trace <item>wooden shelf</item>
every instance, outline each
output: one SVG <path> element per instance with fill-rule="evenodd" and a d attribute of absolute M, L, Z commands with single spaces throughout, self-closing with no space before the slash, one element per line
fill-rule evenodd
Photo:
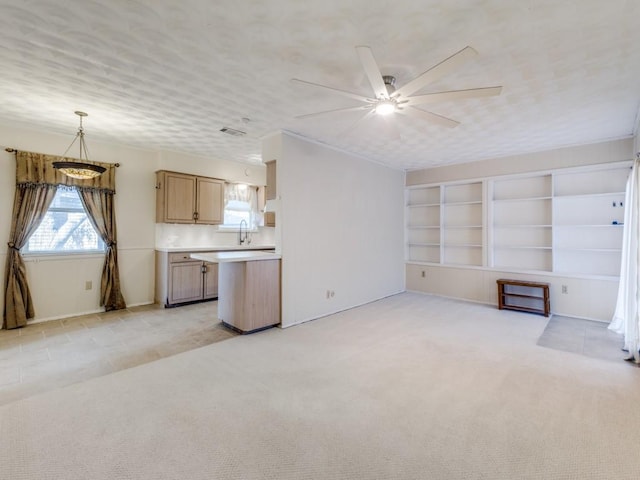
<path fill-rule="evenodd" d="M 533 249 L 538 250 L 551 250 L 554 248 L 550 246 L 532 246 L 524 245 L 520 246 L 512 245 L 494 245 L 494 249 L 510 249 L 521 250 L 519 249 L 529 250 Z"/>
<path fill-rule="evenodd" d="M 419 207 L 438 207 L 441 205 L 438 203 L 420 203 L 416 204 L 407 204 L 406 206 L 410 208 Z"/>
<path fill-rule="evenodd" d="M 533 201 L 550 200 L 553 198 L 550 196 L 542 196 L 538 197 L 526 197 L 512 198 L 496 199 L 492 200 L 497 203 L 506 202 L 512 202 Z"/>
<path fill-rule="evenodd" d="M 499 309 L 508 309 L 532 313 L 540 314 L 548 317 L 550 313 L 549 288 L 549 284 L 545 283 L 533 282 L 519 280 L 497 279 L 498 291 L 498 303 Z"/>
<path fill-rule="evenodd" d="M 597 197 L 616 196 L 620 196 L 625 197 L 625 191 L 616 191 L 614 192 L 587 193 L 575 194 L 556 194 L 555 197 L 557 199 L 561 199 L 580 198 L 584 197 L 588 198 Z"/>
<path fill-rule="evenodd" d="M 483 201 L 479 200 L 477 201 L 463 201 L 447 202 L 442 205 L 446 206 L 470 205 L 481 205 Z"/>

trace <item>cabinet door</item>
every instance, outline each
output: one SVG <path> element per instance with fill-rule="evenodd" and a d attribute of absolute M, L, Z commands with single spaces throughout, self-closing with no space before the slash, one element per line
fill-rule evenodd
<path fill-rule="evenodd" d="M 264 225 L 270 227 L 275 227 L 276 223 L 275 214 L 275 212 L 265 212 L 264 215 Z"/>
<path fill-rule="evenodd" d="M 194 219 L 196 192 L 196 178 L 192 176 L 170 172 L 163 172 L 159 177 L 159 193 L 163 198 L 163 204 L 157 206 L 159 213 L 158 218 L 161 222 L 172 223 L 193 223 Z"/>
<path fill-rule="evenodd" d="M 265 195 L 267 200 L 271 200 L 275 199 L 277 194 L 276 177 L 276 162 L 277 161 L 273 160 L 266 163 L 266 188 Z"/>
<path fill-rule="evenodd" d="M 220 180 L 197 177 L 197 199 L 196 206 L 197 218 L 196 223 L 205 224 L 219 224 L 223 223 L 224 187 L 224 182 Z"/>
<path fill-rule="evenodd" d="M 181 263 L 174 263 L 170 265 L 169 302 L 171 304 L 201 300 L 203 295 L 203 283 L 202 262 L 196 261 Z"/>
<path fill-rule="evenodd" d="M 204 262 L 204 283 L 203 298 L 206 299 L 214 298 L 218 297 L 218 264 L 209 262 Z"/>

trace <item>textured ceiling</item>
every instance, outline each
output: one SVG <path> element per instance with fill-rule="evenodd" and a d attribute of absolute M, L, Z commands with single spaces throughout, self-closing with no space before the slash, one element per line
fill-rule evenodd
<path fill-rule="evenodd" d="M 172 150 L 246 162 L 260 162 L 260 137 L 283 129 L 398 168 L 410 169 L 482 159 L 630 136 L 634 131 L 640 98 L 640 2 L 636 0 L 418 0 L 412 1 L 178 0 L 0 0 L 2 27 L 0 31 L 0 123 L 25 126 L 73 135 L 78 124 L 74 109 L 89 112 L 85 125 L 89 149 L 92 138 L 148 148 Z M 387 127 L 374 118 L 347 132 L 361 113 L 353 112 L 296 120 L 297 115 L 359 104 L 350 99 L 289 81 L 293 77 L 371 96 L 371 90 L 353 47 L 369 44 L 383 73 L 395 75 L 400 86 L 469 44 L 479 55 L 418 93 L 503 85 L 500 97 L 441 102 L 428 109 L 461 122 L 454 130 L 403 116 L 394 119 L 401 133 L 400 140 L 390 135 Z M 239 139 L 218 131 L 225 126 L 248 132 Z"/>

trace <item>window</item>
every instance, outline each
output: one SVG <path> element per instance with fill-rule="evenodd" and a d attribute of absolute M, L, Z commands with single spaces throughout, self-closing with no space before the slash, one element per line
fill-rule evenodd
<path fill-rule="evenodd" d="M 21 251 L 25 254 L 56 253 L 101 253 L 105 251 L 104 243 L 89 220 L 76 188 L 59 188 L 42 222 L 31 236 Z"/>
<path fill-rule="evenodd" d="M 225 191 L 224 220 L 223 227 L 238 228 L 243 219 L 247 222 L 248 229 L 255 230 L 260 223 L 260 214 L 258 210 L 257 188 L 246 184 L 225 184 Z"/>

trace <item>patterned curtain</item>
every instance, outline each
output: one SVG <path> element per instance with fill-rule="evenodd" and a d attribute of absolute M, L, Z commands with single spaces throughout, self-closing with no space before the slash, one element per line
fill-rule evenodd
<path fill-rule="evenodd" d="M 117 259 L 115 212 L 113 206 L 113 193 L 105 190 L 89 189 L 82 189 L 79 194 L 83 204 L 94 227 L 101 237 L 107 247 L 106 257 L 101 280 L 101 306 L 104 306 L 106 311 L 127 308 L 121 292 Z"/>
<path fill-rule="evenodd" d="M 11 329 L 21 327 L 26 325 L 28 319 L 34 316 L 33 304 L 26 276 L 26 268 L 20 251 L 32 233 L 36 230 L 47 211 L 56 193 L 57 186 L 44 184 L 36 185 L 28 185 L 22 184 L 16 186 L 8 253 L 6 262 L 5 279 L 6 283 L 3 319 L 3 329 Z"/>
<path fill-rule="evenodd" d="M 33 318 L 35 314 L 26 276 L 26 270 L 23 259 L 19 251 L 24 245 L 31 234 L 36 230 L 54 198 L 57 187 L 61 185 L 72 186 L 79 190 L 89 217 L 107 245 L 105 264 L 102 277 L 101 294 L 102 305 L 108 310 L 126 308 L 120 289 L 117 259 L 115 219 L 113 208 L 113 196 L 115 192 L 115 164 L 88 162 L 105 167 L 106 171 L 100 176 L 93 179 L 83 180 L 68 177 L 52 167 L 53 162 L 73 159 L 30 152 L 18 151 L 16 155 L 16 188 L 11 229 L 5 275 L 5 302 L 3 316 L 3 328 L 9 329 L 24 326 L 29 318 Z"/>

